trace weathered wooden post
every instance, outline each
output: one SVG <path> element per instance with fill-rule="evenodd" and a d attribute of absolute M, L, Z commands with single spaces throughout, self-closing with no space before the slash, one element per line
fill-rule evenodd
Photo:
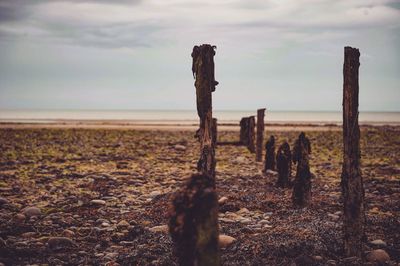
<path fill-rule="evenodd" d="M 216 148 L 217 142 L 218 133 L 217 132 L 217 120 L 218 119 L 214 118 L 212 120 L 212 144 L 213 142 L 212 146 L 215 148 Z"/>
<path fill-rule="evenodd" d="M 266 143 L 265 147 L 266 151 L 264 167 L 264 172 L 266 172 L 268 170 L 275 170 L 275 140 L 274 136 L 271 135 L 269 139 Z"/>
<path fill-rule="evenodd" d="M 262 156 L 264 137 L 264 122 L 265 108 L 263 108 L 257 110 L 257 131 L 256 150 L 256 161 L 258 162 L 262 162 Z"/>
<path fill-rule="evenodd" d="M 290 183 L 291 167 L 291 152 L 289 144 L 285 141 L 279 148 L 276 157 L 277 168 L 278 174 L 277 186 L 285 188 L 285 187 L 289 187 Z"/>
<path fill-rule="evenodd" d="M 218 205 L 217 196 L 214 187 L 214 178 L 204 174 L 192 175 L 184 189 L 178 192 L 174 199 L 169 224 L 169 230 L 173 241 L 175 245 L 175 253 L 178 257 L 179 265 L 188 266 L 192 266 L 196 265 L 203 266 L 215 266 L 220 264 L 218 250 Z"/>
<path fill-rule="evenodd" d="M 311 200 L 311 174 L 309 164 L 309 155 L 311 152 L 311 147 L 309 139 L 305 135 L 303 131 L 299 136 L 294 145 L 293 152 L 293 162 L 297 164 L 297 168 L 292 197 L 293 204 L 297 207 L 304 207 L 308 205 Z"/>
<path fill-rule="evenodd" d="M 248 148 L 250 152 L 254 153 L 255 151 L 255 117 L 253 116 L 248 116 L 250 117 L 245 117 L 241 119 L 240 124 L 240 143 Z"/>
<path fill-rule="evenodd" d="M 199 46 L 194 46 L 192 54 L 192 70 L 195 80 L 197 107 L 198 115 L 200 119 L 200 126 L 196 135 L 198 136 L 200 143 L 200 158 L 198 162 L 198 171 L 213 177 L 215 177 L 215 148 L 213 139 L 212 100 L 212 94 L 215 90 L 215 86 L 219 83 L 215 80 L 214 67 L 214 63 L 215 47 L 208 44 L 204 44 Z"/>
<path fill-rule="evenodd" d="M 360 54 L 358 49 L 348 47 L 344 47 L 344 60 L 343 73 L 344 77 L 343 94 L 343 163 L 341 179 L 341 183 L 344 205 L 344 249 L 346 256 L 354 256 L 361 257 L 363 254 L 363 240 L 365 236 L 364 231 L 365 223 L 364 200 L 364 190 L 360 167 L 360 132 L 358 122 L 359 88 L 359 60 Z"/>

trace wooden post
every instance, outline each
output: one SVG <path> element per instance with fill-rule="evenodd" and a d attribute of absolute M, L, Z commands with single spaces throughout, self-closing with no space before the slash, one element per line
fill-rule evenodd
<path fill-rule="evenodd" d="M 240 142 L 248 148 L 250 152 L 254 153 L 255 151 L 255 117 L 253 116 L 248 116 L 250 117 L 245 117 L 241 119 L 240 124 Z"/>
<path fill-rule="evenodd" d="M 212 138 L 213 136 L 212 140 L 213 146 L 215 149 L 217 145 L 217 136 L 218 138 L 217 129 L 217 119 L 215 118 L 213 118 L 212 123 Z"/>
<path fill-rule="evenodd" d="M 343 73 L 344 77 L 343 94 L 343 163 L 341 179 L 341 183 L 344 205 L 344 249 L 346 256 L 353 256 L 362 257 L 363 253 L 363 240 L 365 236 L 364 230 L 365 224 L 364 199 L 364 190 L 360 167 L 360 132 L 358 122 L 359 88 L 359 60 L 360 54 L 358 49 L 348 47 L 344 47 L 344 60 Z"/>
<path fill-rule="evenodd" d="M 255 116 L 250 116 L 249 119 L 248 136 L 248 148 L 251 153 L 255 153 Z"/>
<path fill-rule="evenodd" d="M 289 144 L 285 141 L 279 148 L 276 157 L 277 168 L 278 174 L 277 186 L 285 188 L 290 186 L 291 166 L 291 152 Z"/>
<path fill-rule="evenodd" d="M 264 172 L 266 172 L 268 170 L 275 170 L 275 140 L 274 136 L 271 135 L 265 146 L 266 152 L 264 166 Z"/>
<path fill-rule="evenodd" d="M 293 150 L 293 162 L 297 164 L 297 169 L 296 176 L 294 182 L 294 186 L 293 190 L 292 199 L 294 206 L 299 207 L 305 207 L 310 203 L 311 199 L 311 174 L 309 164 L 309 155 L 311 152 L 311 147 L 309 139 L 305 135 L 302 131 L 295 143 Z"/>
<path fill-rule="evenodd" d="M 208 44 L 204 44 L 199 46 L 194 46 L 193 51 L 191 55 L 193 59 L 192 64 L 192 70 L 195 80 L 197 107 L 198 115 L 200 119 L 200 126 L 196 135 L 198 136 L 200 143 L 200 157 L 197 167 L 200 172 L 215 178 L 215 167 L 216 163 L 215 158 L 215 145 L 212 128 L 213 123 L 212 116 L 212 94 L 215 90 L 215 86 L 219 83 L 215 80 L 214 67 L 214 63 L 215 47 Z"/>
<path fill-rule="evenodd" d="M 184 265 L 215 266 L 220 265 L 218 250 L 218 205 L 217 196 L 214 187 L 214 178 L 210 176 L 202 174 L 192 176 L 184 189 L 178 192 L 174 199 L 169 224 L 169 229 L 174 245 L 174 251 L 178 259 L 179 265 Z"/>
<path fill-rule="evenodd" d="M 256 161 L 258 162 L 262 162 L 262 156 L 264 137 L 264 122 L 265 108 L 263 108 L 257 110 L 257 131 L 256 150 Z"/>

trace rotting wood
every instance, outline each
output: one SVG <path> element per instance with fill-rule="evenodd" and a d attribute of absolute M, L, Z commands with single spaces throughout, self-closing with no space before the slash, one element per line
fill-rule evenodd
<path fill-rule="evenodd" d="M 215 79 L 214 69 L 215 69 L 214 63 L 215 47 L 208 44 L 204 44 L 199 46 L 194 46 L 191 56 L 192 56 L 192 70 L 195 81 L 197 108 L 198 115 L 200 119 L 200 127 L 196 134 L 200 143 L 200 158 L 197 165 L 198 171 L 215 178 L 215 167 L 216 163 L 215 158 L 215 137 L 213 137 L 212 99 L 212 94 L 215 90 L 215 86 L 219 84 Z"/>
<path fill-rule="evenodd" d="M 210 176 L 202 174 L 197 174 L 192 176 L 184 189 L 178 192 L 174 198 L 170 214 L 169 229 L 174 245 L 174 250 L 175 254 L 178 258 L 179 265 L 184 265 L 215 266 L 220 264 L 218 245 L 218 238 L 219 234 L 218 225 L 218 206 L 217 195 L 214 188 L 214 178 Z"/>
<path fill-rule="evenodd" d="M 290 186 L 291 166 L 291 161 L 292 159 L 291 152 L 289 144 L 285 141 L 279 148 L 277 152 L 276 159 L 278 175 L 277 186 L 284 188 L 286 188 Z"/>
<path fill-rule="evenodd" d="M 341 183 L 344 206 L 344 219 L 343 223 L 344 239 L 344 252 L 347 257 L 351 256 L 362 257 L 363 253 L 363 241 L 365 238 L 365 222 L 364 193 L 363 181 L 360 168 L 360 133 L 358 121 L 359 89 L 359 60 L 360 54 L 358 49 L 348 47 L 344 47 L 344 57 L 343 74 L 344 78 L 343 89 L 343 162 L 341 179 Z"/>
<path fill-rule="evenodd" d="M 275 140 L 274 136 L 271 135 L 269 139 L 266 143 L 265 148 L 266 150 L 264 168 L 264 172 L 266 172 L 268 170 L 275 170 Z"/>
<path fill-rule="evenodd" d="M 263 108 L 257 110 L 257 130 L 256 149 L 256 161 L 258 162 L 262 162 L 262 155 L 264 139 L 264 129 L 265 125 L 264 124 L 265 108 Z"/>
<path fill-rule="evenodd" d="M 297 163 L 297 169 L 294 184 L 292 197 L 292 201 L 295 207 L 305 207 L 310 203 L 311 199 L 311 174 L 309 164 L 309 156 L 311 152 L 311 147 L 309 139 L 305 135 L 302 131 L 299 136 L 294 145 L 292 157 L 294 163 Z"/>

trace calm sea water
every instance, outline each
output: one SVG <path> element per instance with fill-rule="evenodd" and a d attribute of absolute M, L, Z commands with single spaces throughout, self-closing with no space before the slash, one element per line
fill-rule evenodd
<path fill-rule="evenodd" d="M 194 110 L 96 110 L 0 110 L 0 122 L 28 122 L 32 123 L 57 122 L 65 120 L 72 121 L 108 121 L 140 123 L 183 124 L 190 124 L 198 122 L 197 112 Z M 342 112 L 323 112 L 270 111 L 266 111 L 265 122 L 270 123 L 341 123 L 342 119 Z M 400 112 L 360 112 L 359 122 L 366 124 L 400 124 Z M 252 111 L 214 111 L 214 116 L 218 119 L 219 123 L 238 123 L 242 117 L 256 115 L 256 110 Z"/>

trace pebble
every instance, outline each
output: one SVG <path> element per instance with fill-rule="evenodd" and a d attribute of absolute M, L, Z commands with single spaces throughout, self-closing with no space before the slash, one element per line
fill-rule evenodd
<path fill-rule="evenodd" d="M 62 234 L 67 237 L 71 237 L 75 235 L 75 234 L 72 230 L 66 229 L 65 229 Z"/>
<path fill-rule="evenodd" d="M 130 224 L 125 220 L 121 220 L 117 225 L 118 228 L 126 228 L 130 226 Z"/>
<path fill-rule="evenodd" d="M 382 241 L 384 240 L 378 239 L 376 240 L 374 240 L 369 243 L 376 246 L 386 247 L 387 246 L 386 242 Z"/>
<path fill-rule="evenodd" d="M 160 226 L 156 226 L 149 228 L 149 231 L 153 232 L 168 233 L 169 230 L 168 225 L 158 225 Z"/>
<path fill-rule="evenodd" d="M 35 207 L 28 207 L 24 209 L 23 210 L 23 214 L 27 217 L 40 216 L 41 214 L 41 210 L 39 208 Z"/>
<path fill-rule="evenodd" d="M 106 204 L 106 201 L 98 199 L 93 199 L 95 200 L 91 200 L 91 204 L 96 205 L 97 205 L 101 206 Z"/>
<path fill-rule="evenodd" d="M 372 251 L 366 257 L 369 262 L 378 263 L 384 263 L 390 260 L 390 257 L 387 252 L 381 249 L 377 249 Z"/>
<path fill-rule="evenodd" d="M 9 202 L 6 198 L 2 197 L 0 197 L 0 206 L 6 204 L 10 203 Z"/>
<path fill-rule="evenodd" d="M 227 203 L 228 198 L 224 196 L 225 197 L 221 197 L 218 201 L 219 204 L 221 205 L 225 203 L 226 201 Z"/>
<path fill-rule="evenodd" d="M 341 217 L 337 216 L 339 215 L 328 213 L 328 217 L 332 218 L 333 220 L 337 220 Z"/>
<path fill-rule="evenodd" d="M 278 174 L 278 172 L 268 169 L 266 172 L 266 174 L 273 175 L 273 176 L 277 176 Z"/>
<path fill-rule="evenodd" d="M 314 255 L 313 259 L 318 262 L 319 262 L 323 261 L 323 257 L 321 256 L 317 256 L 319 255 L 315 256 Z"/>
<path fill-rule="evenodd" d="M 237 240 L 236 239 L 230 236 L 226 235 L 219 235 L 219 246 L 222 248 L 224 248 L 228 246 L 233 243 L 233 242 Z"/>
<path fill-rule="evenodd" d="M 26 217 L 24 214 L 19 214 L 21 213 L 17 214 L 16 213 L 15 218 L 17 222 L 21 222 L 25 221 Z"/>
<path fill-rule="evenodd" d="M 186 149 L 186 147 L 182 145 L 178 144 L 174 146 L 174 149 L 180 151 L 185 151 Z"/>
<path fill-rule="evenodd" d="M 155 197 L 162 194 L 162 192 L 157 190 L 155 191 L 151 191 L 153 192 L 149 193 L 149 197 Z"/>
<path fill-rule="evenodd" d="M 73 246 L 74 244 L 74 243 L 70 238 L 64 237 L 52 237 L 48 239 L 47 243 L 50 249 L 53 250 L 59 250 L 64 248 Z"/>

